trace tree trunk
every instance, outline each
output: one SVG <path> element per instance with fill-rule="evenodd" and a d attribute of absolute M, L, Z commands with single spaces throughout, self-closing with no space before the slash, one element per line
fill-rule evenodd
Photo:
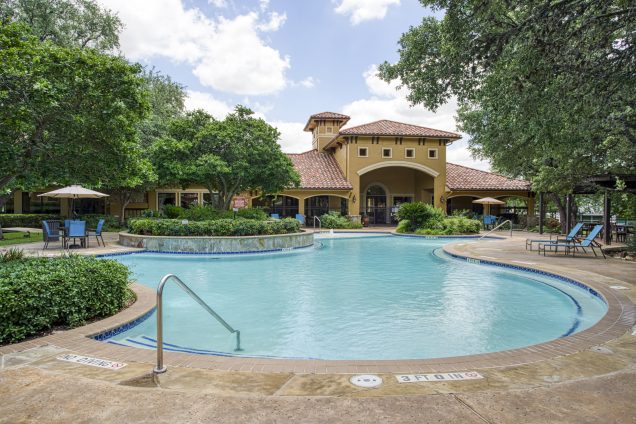
<path fill-rule="evenodd" d="M 566 218 L 567 214 L 566 209 L 566 202 L 565 197 L 562 197 L 555 193 L 551 193 L 551 197 L 557 206 L 559 213 L 559 219 L 561 227 L 561 232 L 564 233 L 566 232 Z"/>

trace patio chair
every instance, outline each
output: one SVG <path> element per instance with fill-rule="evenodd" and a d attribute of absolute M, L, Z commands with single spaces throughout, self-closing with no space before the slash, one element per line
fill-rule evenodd
<path fill-rule="evenodd" d="M 42 228 L 44 245 L 43 249 L 47 249 L 49 242 L 53 241 L 54 242 L 60 241 L 60 237 L 59 222 L 53 221 L 48 222 L 46 221 L 42 221 Z"/>
<path fill-rule="evenodd" d="M 526 250 L 530 249 L 532 251 L 532 243 L 548 243 L 557 242 L 555 243 L 564 242 L 573 242 L 578 241 L 576 237 L 579 232 L 583 226 L 583 223 L 577 223 L 567 235 L 563 238 L 557 238 L 556 240 L 548 239 L 526 239 Z"/>
<path fill-rule="evenodd" d="M 100 219 L 97 225 L 95 230 L 88 229 L 88 236 L 94 235 L 98 244 L 98 246 L 100 246 L 100 242 L 99 240 L 101 239 L 102 246 L 106 247 L 105 246 L 105 243 L 103 239 L 102 232 L 103 226 L 105 222 L 105 219 Z"/>
<path fill-rule="evenodd" d="M 280 215 L 276 213 L 272 213 L 271 215 L 270 213 L 271 218 L 276 219 L 280 219 Z"/>
<path fill-rule="evenodd" d="M 602 249 L 602 245 L 594 240 L 603 229 L 603 225 L 596 225 L 586 238 L 580 242 L 564 243 L 551 243 L 539 244 L 539 255 L 543 249 L 544 257 L 548 247 L 552 248 L 553 246 L 555 249 L 555 253 L 557 252 L 559 247 L 563 247 L 566 251 L 566 255 L 572 250 L 573 257 L 577 248 L 582 248 L 585 253 L 585 247 L 591 247 L 593 252 L 596 258 L 598 256 L 596 252 L 595 248 L 599 248 L 600 251 L 605 259 L 607 259 Z"/>
<path fill-rule="evenodd" d="M 86 221 L 70 221 L 69 226 L 66 230 L 64 238 L 64 244 L 66 248 L 70 248 L 68 242 L 73 239 L 74 246 L 76 239 L 80 239 L 81 245 L 83 247 L 87 247 L 87 242 Z"/>
<path fill-rule="evenodd" d="M 301 225 L 305 225 L 305 216 L 302 214 L 296 214 L 295 219 L 299 221 Z"/>

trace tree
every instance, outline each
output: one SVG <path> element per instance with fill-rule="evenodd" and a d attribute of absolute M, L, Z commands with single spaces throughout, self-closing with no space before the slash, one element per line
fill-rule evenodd
<path fill-rule="evenodd" d="M 636 7 L 622 0 L 606 0 L 516 1 L 484 2 L 476 0 L 421 0 L 422 5 L 445 10 L 444 19 L 425 18 L 421 25 L 410 29 L 400 40 L 400 60 L 394 64 L 384 63 L 380 68 L 380 76 L 387 81 L 397 79 L 410 90 L 409 100 L 434 109 L 454 96 L 459 100 L 459 127 L 471 136 L 469 143 L 474 154 L 490 160 L 494 168 L 503 173 L 530 179 L 536 191 L 553 192 L 555 201 L 564 214 L 563 195 L 572 191 L 573 187 L 590 175 L 606 173 L 634 173 L 636 165 L 636 59 L 634 55 L 634 40 L 636 24 Z"/>
<path fill-rule="evenodd" d="M 53 184 L 80 183 L 98 187 L 106 182 L 119 179 L 130 162 L 138 159 L 137 125 L 145 115 L 147 106 L 140 66 L 127 63 L 124 59 L 101 54 L 92 49 L 69 48 L 57 46 L 48 41 L 40 42 L 23 24 L 0 24 L 0 162 L 0 193 L 6 194 L 16 187 L 43 187 Z"/>
<path fill-rule="evenodd" d="M 134 161 L 129 161 L 127 169 L 122 170 L 117 179 L 108 181 L 107 186 L 113 199 L 117 200 L 119 207 L 120 224 L 125 223 L 125 210 L 135 196 L 153 189 L 157 183 L 157 175 L 150 157 L 150 148 L 155 141 L 167 135 L 168 125 L 171 120 L 181 116 L 184 111 L 185 92 L 183 86 L 172 81 L 170 77 L 151 70 L 143 72 L 143 80 L 144 90 L 148 93 L 150 112 L 146 118 L 138 124 L 139 141 L 138 160 Z"/>
<path fill-rule="evenodd" d="M 66 47 L 94 48 L 103 52 L 113 50 L 119 46 L 119 33 L 123 26 L 117 15 L 106 9 L 101 8 L 94 0 L 4 0 L 0 4 L 0 20 L 20 22 L 29 26 L 33 34 L 41 41 L 50 41 L 58 45 Z"/>
<path fill-rule="evenodd" d="M 238 105 L 223 121 L 217 121 L 203 111 L 190 112 L 183 118 L 173 121 L 169 130 L 170 136 L 158 140 L 153 146 L 153 159 L 161 181 L 183 186 L 198 184 L 205 186 L 208 190 L 219 194 L 218 208 L 229 209 L 233 196 L 247 190 L 259 190 L 266 194 L 278 192 L 287 187 L 299 185 L 299 178 L 289 158 L 283 154 L 277 142 L 280 135 L 278 131 L 263 120 L 254 118 L 251 110 Z"/>

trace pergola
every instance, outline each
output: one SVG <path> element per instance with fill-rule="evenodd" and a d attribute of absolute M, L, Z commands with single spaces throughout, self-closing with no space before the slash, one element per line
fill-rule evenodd
<path fill-rule="evenodd" d="M 572 227 L 571 216 L 572 205 L 576 194 L 596 194 L 600 192 L 604 192 L 603 224 L 604 228 L 603 235 L 603 242 L 607 245 L 611 244 L 611 224 L 610 220 L 611 214 L 611 198 L 609 194 L 613 191 L 617 191 L 616 186 L 618 179 L 625 184 L 625 188 L 620 192 L 636 194 L 636 175 L 630 174 L 607 174 L 590 177 L 575 187 L 572 193 L 567 196 L 566 201 L 566 228 L 568 233 Z M 545 210 L 545 205 L 543 197 L 543 193 L 539 193 L 539 232 L 543 233 Z"/>

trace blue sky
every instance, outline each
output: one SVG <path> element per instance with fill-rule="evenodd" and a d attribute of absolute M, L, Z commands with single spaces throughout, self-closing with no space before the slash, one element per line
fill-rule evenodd
<path fill-rule="evenodd" d="M 238 103 L 246 105 L 281 131 L 281 145 L 285 152 L 301 152 L 311 148 L 310 136 L 301 130 L 311 113 L 326 111 L 345 113 L 352 117 L 349 126 L 381 119 L 390 119 L 456 132 L 454 101 L 433 113 L 420 106 L 412 108 L 405 99 L 405 92 L 380 80 L 375 74 L 375 66 L 385 61 L 396 62 L 399 37 L 411 26 L 419 24 L 424 16 L 435 15 L 430 9 L 423 8 L 417 0 L 99 0 L 106 7 L 118 13 L 125 26 L 120 38 L 122 53 L 131 60 L 153 67 L 188 87 L 187 108 L 204 108 L 220 119 Z M 449 161 L 487 170 L 489 164 L 471 159 L 464 141 L 456 142 L 449 150 Z"/>

